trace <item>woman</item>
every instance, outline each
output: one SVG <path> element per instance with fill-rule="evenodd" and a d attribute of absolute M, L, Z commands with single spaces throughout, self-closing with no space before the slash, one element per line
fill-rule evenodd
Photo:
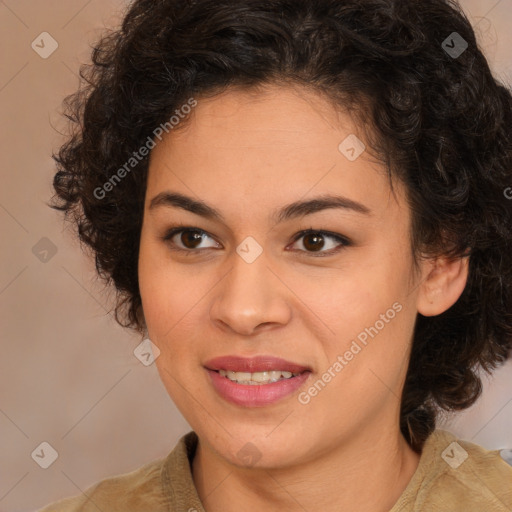
<path fill-rule="evenodd" d="M 81 240 L 93 249 L 99 274 L 114 283 L 119 295 L 116 320 L 147 338 L 166 389 L 192 429 L 166 458 L 98 483 L 80 495 L 47 507 L 44 511 L 236 511 L 241 510 L 397 512 L 426 510 L 509 511 L 512 507 L 511 468 L 497 454 L 435 428 L 440 410 L 461 410 L 473 404 L 482 390 L 478 368 L 490 371 L 508 358 L 512 342 L 512 203 L 506 193 L 512 181 L 512 95 L 493 78 L 468 21 L 454 2 L 439 0 L 275 0 L 208 1 L 138 0 L 130 6 L 120 30 L 105 37 L 94 50 L 92 66 L 84 72 L 88 85 L 69 102 L 77 129 L 58 153 L 54 204 L 76 223 Z"/>

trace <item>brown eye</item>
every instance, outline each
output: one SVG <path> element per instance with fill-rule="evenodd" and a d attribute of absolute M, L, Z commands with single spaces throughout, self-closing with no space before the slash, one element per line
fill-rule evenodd
<path fill-rule="evenodd" d="M 322 249 L 325 243 L 322 235 L 314 234 L 308 234 L 304 236 L 304 241 L 303 243 L 305 248 L 309 251 L 318 251 Z"/>
<path fill-rule="evenodd" d="M 183 230 L 179 238 L 183 245 L 188 249 L 194 249 L 202 242 L 203 238 L 203 234 L 199 231 L 187 230 Z"/>
<path fill-rule="evenodd" d="M 322 257 L 331 255 L 338 252 L 342 249 L 351 245 L 350 240 L 340 235 L 330 233 L 323 231 L 315 231 L 311 229 L 309 230 L 300 232 L 293 243 L 297 244 L 299 240 L 304 239 L 302 244 L 305 249 L 299 249 L 300 252 L 306 253 L 306 255 L 318 256 Z M 329 240 L 337 242 L 337 244 L 333 244 L 332 242 L 325 242 Z M 322 250 L 327 246 L 327 250 Z"/>
<path fill-rule="evenodd" d="M 195 228 L 186 228 L 180 227 L 171 229 L 164 235 L 163 240 L 171 245 L 173 250 L 180 251 L 198 252 L 203 249 L 213 248 L 217 248 L 218 244 L 203 247 L 199 247 L 200 244 L 208 238 L 212 239 L 212 237 L 202 230 Z"/>

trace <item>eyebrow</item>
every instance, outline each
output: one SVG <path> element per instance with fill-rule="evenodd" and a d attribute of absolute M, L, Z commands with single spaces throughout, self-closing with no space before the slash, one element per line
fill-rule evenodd
<path fill-rule="evenodd" d="M 312 214 L 327 209 L 343 209 L 366 215 L 373 215 L 372 211 L 366 206 L 360 203 L 345 197 L 336 195 L 323 195 L 312 199 L 303 201 L 297 201 L 283 207 L 273 213 L 272 217 L 276 223 L 281 223 L 287 220 Z M 153 210 L 159 207 L 176 207 L 193 213 L 211 220 L 216 220 L 225 223 L 225 219 L 219 211 L 203 202 L 179 193 L 164 191 L 152 198 L 149 205 L 149 210 Z"/>

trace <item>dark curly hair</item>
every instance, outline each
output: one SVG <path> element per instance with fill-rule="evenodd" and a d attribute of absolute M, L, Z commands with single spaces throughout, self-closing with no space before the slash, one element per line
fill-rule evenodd
<path fill-rule="evenodd" d="M 120 30 L 107 32 L 93 48 L 92 63 L 80 67 L 81 87 L 64 102 L 71 129 L 67 140 L 53 156 L 57 164 L 51 208 L 64 211 L 77 228 L 79 238 L 94 254 L 98 276 L 116 289 L 115 319 L 120 325 L 144 333 L 145 325 L 138 283 L 138 254 L 149 158 L 147 154 L 123 179 L 112 183 L 112 177 L 146 141 L 155 141 L 155 130 L 192 97 L 212 97 L 232 86 L 255 90 L 266 84 L 296 84 L 321 92 L 333 105 L 358 112 L 362 122 L 372 127 L 371 147 L 386 166 L 390 180 L 395 176 L 405 185 L 412 214 L 411 247 L 415 264 L 422 256 L 470 257 L 468 282 L 458 301 L 445 312 L 433 317 L 417 316 L 411 355 L 401 403 L 400 429 L 412 448 L 419 453 L 442 411 L 461 410 L 472 405 L 481 393 L 480 367 L 489 372 L 508 358 L 512 343 L 512 115 L 511 88 L 501 84 L 493 77 L 468 20 L 455 0 L 136 0 L 127 9 Z M 111 179 L 108 193 L 96 193 Z M 464 40 L 468 47 L 459 55 L 450 50 L 464 49 Z M 187 126 L 184 119 L 175 129 Z"/>

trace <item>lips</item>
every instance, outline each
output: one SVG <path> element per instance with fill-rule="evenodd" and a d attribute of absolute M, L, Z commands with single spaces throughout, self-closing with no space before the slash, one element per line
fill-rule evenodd
<path fill-rule="evenodd" d="M 287 371 L 293 373 L 302 373 L 306 371 L 311 371 L 310 367 L 302 365 L 279 358 L 271 356 L 262 355 L 249 358 L 238 356 L 223 356 L 212 359 L 208 361 L 204 364 L 205 368 L 215 371 L 222 370 L 237 372 L 247 372 L 251 373 L 275 370 Z"/>

